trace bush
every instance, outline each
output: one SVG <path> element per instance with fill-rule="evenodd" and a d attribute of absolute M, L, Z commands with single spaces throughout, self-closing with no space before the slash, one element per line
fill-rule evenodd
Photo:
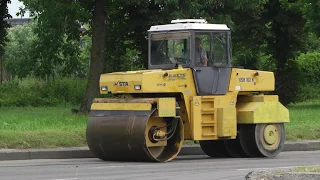
<path fill-rule="evenodd" d="M 303 73 L 304 73 L 304 77 L 307 84 L 320 84 L 320 53 L 308 53 L 304 54 L 301 54 L 298 58 L 299 63 Z"/>
<path fill-rule="evenodd" d="M 299 102 L 299 95 L 302 93 L 301 86 L 299 85 L 303 84 L 304 79 L 303 78 L 303 74 L 297 60 L 289 59 L 285 65 L 285 68 L 281 71 L 277 71 L 275 72 L 276 82 L 276 88 L 275 92 L 279 95 L 279 100 L 283 105 L 287 105 L 291 103 Z"/>
<path fill-rule="evenodd" d="M 304 78 L 304 83 L 300 84 L 301 89 L 301 93 L 299 93 L 299 101 L 306 101 L 316 99 L 320 99 L 320 53 L 314 52 L 316 53 L 309 53 L 301 54 L 298 58 L 299 65 L 301 69 L 303 78 Z"/>
<path fill-rule="evenodd" d="M 318 84 L 305 84 L 305 85 L 301 87 L 301 93 L 300 93 L 298 98 L 300 102 L 314 100 L 319 100 L 320 98 L 320 85 Z"/>
<path fill-rule="evenodd" d="M 10 80 L 3 83 L 0 87 L 0 106 L 15 106 L 19 107 L 24 106 L 31 106 L 35 107 L 42 106 L 55 106 L 64 103 L 70 103 L 74 105 L 80 104 L 84 94 L 86 85 L 86 80 L 67 78 L 46 81 L 33 78 L 29 77 L 21 80 L 17 79 Z"/>

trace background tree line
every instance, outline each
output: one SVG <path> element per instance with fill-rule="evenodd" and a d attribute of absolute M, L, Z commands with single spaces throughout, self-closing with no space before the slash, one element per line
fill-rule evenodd
<path fill-rule="evenodd" d="M 29 97 L 38 97 L 43 102 L 37 105 L 51 105 L 63 102 L 71 102 L 80 107 L 80 111 L 87 112 L 91 104 L 92 99 L 99 96 L 98 82 L 101 73 L 115 71 L 133 70 L 146 68 L 147 52 L 147 31 L 152 25 L 170 23 L 171 19 L 184 18 L 204 18 L 211 23 L 221 23 L 226 24 L 232 29 L 233 57 L 233 65 L 245 67 L 243 68 L 269 70 L 275 72 L 276 78 L 276 92 L 280 97 L 280 101 L 286 105 L 293 102 L 320 98 L 320 3 L 316 0 L 213 0 L 206 1 L 176 0 L 153 0 L 147 1 L 137 0 L 133 1 L 121 0 L 78 0 L 72 1 L 58 0 L 54 1 L 44 0 L 21 0 L 30 11 L 33 18 L 32 22 L 20 27 L 16 27 L 9 29 L 5 21 L 1 21 L 0 35 L 0 53 L 3 57 L 6 70 L 15 75 L 16 79 L 8 82 L 0 86 L 0 105 L 26 105 L 23 100 L 10 101 L 10 88 L 17 87 L 22 88 L 15 92 L 30 90 L 37 87 L 38 91 L 30 91 L 34 94 Z M 8 17 L 7 6 L 8 1 L 1 1 L 0 8 L 0 16 L 4 18 Z"/>

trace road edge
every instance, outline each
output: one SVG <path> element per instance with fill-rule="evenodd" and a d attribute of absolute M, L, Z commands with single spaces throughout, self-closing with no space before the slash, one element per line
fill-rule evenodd
<path fill-rule="evenodd" d="M 71 148 L 47 149 L 32 149 L 24 150 L 8 149 L 4 149 L 0 150 L 0 161 L 11 160 L 18 160 L 41 159 L 62 159 L 85 158 L 95 158 L 94 155 L 90 152 L 88 147 L 75 147 Z M 286 142 L 284 147 L 283 152 L 292 151 L 311 151 L 320 150 L 320 141 L 298 141 L 294 142 Z M 194 145 L 184 145 L 180 151 L 179 156 L 190 155 L 205 155 L 198 144 Z"/>

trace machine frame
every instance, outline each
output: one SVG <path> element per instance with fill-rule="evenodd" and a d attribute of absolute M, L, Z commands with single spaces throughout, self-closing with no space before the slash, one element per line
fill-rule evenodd
<path fill-rule="evenodd" d="M 172 160 L 179 154 L 184 140 L 194 140 L 199 141 L 201 148 L 208 156 L 215 157 L 276 157 L 284 148 L 285 132 L 284 123 L 289 122 L 289 111 L 280 103 L 277 95 L 264 95 L 265 91 L 275 91 L 275 78 L 272 72 L 257 70 L 251 70 L 232 67 L 232 49 L 230 29 L 225 25 L 209 24 L 204 20 L 175 20 L 170 24 L 152 26 L 148 32 L 148 42 L 149 46 L 148 55 L 148 70 L 117 72 L 102 74 L 100 78 L 100 94 L 112 94 L 116 97 L 94 99 L 87 128 L 87 140 L 90 150 L 99 158 L 103 160 L 130 161 L 154 161 L 163 162 Z M 190 64 L 179 64 L 175 63 L 154 65 L 151 64 L 151 35 L 165 32 L 190 32 Z M 220 66 L 211 65 L 207 66 L 196 66 L 195 39 L 197 32 L 218 32 L 226 33 L 227 62 Z"/>

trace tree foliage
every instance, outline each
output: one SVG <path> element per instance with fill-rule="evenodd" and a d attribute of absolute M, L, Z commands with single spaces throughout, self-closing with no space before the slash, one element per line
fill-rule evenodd
<path fill-rule="evenodd" d="M 307 22 L 306 28 L 314 33 L 319 37 L 320 35 L 320 1 L 316 0 L 300 0 L 299 5 L 300 8 L 301 6 L 304 13 L 304 14 L 308 21 Z"/>
<path fill-rule="evenodd" d="M 20 78 L 24 78 L 31 74 L 34 68 L 34 62 L 30 53 L 33 51 L 34 44 L 37 42 L 38 38 L 33 31 L 36 26 L 36 23 L 28 23 L 23 26 L 19 26 L 13 27 L 9 29 L 7 39 L 8 37 L 8 42 L 5 48 L 4 62 L 6 70 L 10 72 L 16 76 Z"/>
<path fill-rule="evenodd" d="M 106 49 L 106 72 L 126 70 L 128 63 L 130 68 L 135 64 L 139 67 L 143 66 L 147 68 L 147 55 L 148 45 L 146 37 L 147 35 L 147 31 L 152 25 L 159 24 L 165 24 L 170 23 L 172 19 L 193 18 L 203 18 L 212 23 L 218 23 L 216 22 L 232 24 L 228 16 L 228 12 L 231 12 L 236 9 L 241 12 L 250 9 L 254 9 L 267 2 L 263 0 L 245 1 L 228 1 L 220 0 L 198 1 L 185 0 L 187 1 L 175 0 L 163 0 L 141 1 L 126 1 L 122 0 L 110 2 L 108 9 L 108 21 L 107 44 L 109 48 Z M 128 59 L 127 52 L 132 52 L 133 51 L 136 58 Z M 225 10 L 223 14 L 221 9 Z"/>
<path fill-rule="evenodd" d="M 55 77 L 63 77 L 71 75 L 75 77 L 84 77 L 87 73 L 89 64 L 90 54 L 90 37 L 87 35 L 83 35 L 79 43 L 75 41 L 67 43 L 63 43 L 60 49 L 64 49 L 64 51 L 71 51 L 75 49 L 79 48 L 77 55 L 74 61 L 70 61 L 70 56 L 59 55 L 59 57 L 63 63 L 59 64 L 52 65 L 51 71 L 46 73 L 40 74 L 38 68 L 42 68 L 37 64 L 43 62 L 34 60 L 36 59 L 40 59 L 40 54 L 33 48 L 40 44 L 41 40 L 36 32 L 37 27 L 38 29 L 38 24 L 36 20 L 33 20 L 20 26 L 15 26 L 9 29 L 7 37 L 8 41 L 5 47 L 5 54 L 3 58 L 5 67 L 6 70 L 15 76 L 19 78 L 24 78 L 28 76 L 37 76 L 35 77 L 43 78 L 49 75 L 53 75 Z M 75 63 L 68 66 L 63 65 L 67 63 Z M 65 36 L 63 41 L 67 41 Z M 57 53 L 61 54 L 60 52 Z"/>
<path fill-rule="evenodd" d="M 89 18 L 85 10 L 77 3 L 73 1 L 69 1 L 59 0 L 55 1 L 41 0 L 22 0 L 28 10 L 30 10 L 32 15 L 38 23 L 34 30 L 35 33 L 39 40 L 34 45 L 32 53 L 31 51 L 33 62 L 34 70 L 34 76 L 43 77 L 47 75 L 53 75 L 57 73 L 64 75 L 71 75 L 75 69 L 80 69 L 79 64 L 79 56 L 80 52 L 79 48 L 80 34 L 81 21 L 83 20 L 86 22 Z"/>
<path fill-rule="evenodd" d="M 0 59 L 4 52 L 4 47 L 6 42 L 7 28 L 10 27 L 9 24 L 4 20 L 11 18 L 11 15 L 8 13 L 8 9 L 7 4 L 12 2 L 9 0 L 1 0 L 0 3 Z"/>
<path fill-rule="evenodd" d="M 305 23 L 301 9 L 297 8 L 297 4 L 285 2 L 281 3 L 281 1 L 277 0 L 270 0 L 268 5 L 266 7 L 265 17 L 271 22 L 270 27 L 271 35 L 267 37 L 267 51 L 275 62 L 276 66 L 276 92 L 280 97 L 281 102 L 286 105 L 297 100 L 296 96 L 299 92 L 299 85 L 302 80 L 298 64 L 296 61 L 298 54 L 305 51 L 305 46 L 304 42 L 307 38 L 307 34 L 303 30 Z"/>
<path fill-rule="evenodd" d="M 47 75 L 58 74 L 69 75 L 77 69 L 82 69 L 86 66 L 91 69 L 87 73 L 88 83 L 85 97 L 80 110 L 85 112 L 89 109 L 92 99 L 99 95 L 99 78 L 101 73 L 105 72 L 130 70 L 147 67 L 148 45 L 146 37 L 147 31 L 152 25 L 170 23 L 171 19 L 186 18 L 204 18 L 211 23 L 225 23 L 232 29 L 233 43 L 233 54 L 234 64 L 245 68 L 254 69 L 273 70 L 276 75 L 276 91 L 284 105 L 295 101 L 300 79 L 299 70 L 299 64 L 296 59 L 299 54 L 311 49 L 319 49 L 319 39 L 315 40 L 320 34 L 320 19 L 319 15 L 320 3 L 316 0 L 210 0 L 206 1 L 194 0 L 152 0 L 148 1 L 138 0 L 119 0 L 115 1 L 93 0 L 79 0 L 71 1 L 59 0 L 55 1 L 43 0 L 22 0 L 38 23 L 34 30 L 37 40 L 33 45 L 29 63 L 34 67 L 34 74 L 40 77 Z M 81 35 L 79 29 L 82 25 L 89 25 L 86 32 L 86 38 L 91 41 L 90 57 L 86 54 L 87 61 L 79 57 L 90 50 L 81 51 L 79 47 Z"/>

